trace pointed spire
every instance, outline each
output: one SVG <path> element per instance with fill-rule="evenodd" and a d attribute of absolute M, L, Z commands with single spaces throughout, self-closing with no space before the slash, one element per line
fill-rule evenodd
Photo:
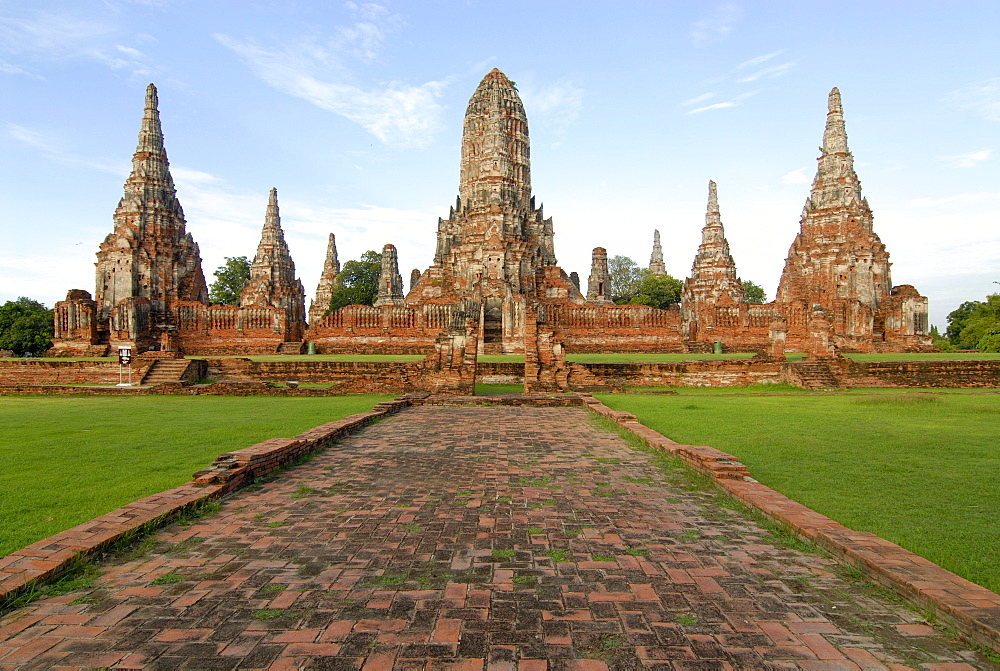
<path fill-rule="evenodd" d="M 381 270 L 378 287 L 378 296 L 373 306 L 392 305 L 404 305 L 403 283 L 398 266 L 397 250 L 393 244 L 386 244 L 383 248 L 381 260 Z"/>
<path fill-rule="evenodd" d="M 469 102 L 464 121 L 459 192 L 462 207 L 493 204 L 529 209 L 531 192 L 528 129 L 525 110 L 515 87 L 501 71 L 494 69 L 483 78 Z"/>
<path fill-rule="evenodd" d="M 300 281 L 295 276 L 295 267 L 290 255 L 282 230 L 276 188 L 271 188 L 260 241 L 250 269 L 250 279 L 241 295 L 240 307 L 263 306 L 271 306 L 291 310 L 299 320 L 304 319 L 304 291 Z"/>
<path fill-rule="evenodd" d="M 722 224 L 717 192 L 717 187 L 716 182 L 709 180 L 709 191 L 705 222 L 702 233 L 702 244 L 712 244 L 721 241 L 725 242 L 724 229 Z"/>
<path fill-rule="evenodd" d="M 838 88 L 834 87 L 828 97 L 828 114 L 823 143 L 823 153 L 848 153 L 848 149 L 841 97 Z"/>
<path fill-rule="evenodd" d="M 143 180 L 153 180 L 159 187 L 173 190 L 174 185 L 169 170 L 169 164 L 164 146 L 164 141 L 158 107 L 158 98 L 156 86 L 150 82 L 146 89 L 144 113 L 139 133 L 137 147 L 133 157 L 133 169 L 128 182 Z"/>
<path fill-rule="evenodd" d="M 818 170 L 812 185 L 810 199 L 806 202 L 805 211 L 835 207 L 851 206 L 862 201 L 861 186 L 853 165 L 853 157 L 848 148 L 840 91 L 835 86 L 828 95 L 828 113 L 824 131 L 822 153 L 818 161 Z"/>
<path fill-rule="evenodd" d="M 325 314 L 329 307 L 331 302 L 336 279 L 340 272 L 340 266 L 336 247 L 335 234 L 329 233 L 328 244 L 323 267 L 315 295 L 310 305 L 308 316 L 309 323 L 314 324 Z"/>
<path fill-rule="evenodd" d="M 725 295 L 734 302 L 740 302 L 744 300 L 742 285 L 736 275 L 736 266 L 732 257 L 721 219 L 716 182 L 710 181 L 705 224 L 702 231 L 702 240 L 693 263 L 690 277 L 686 280 L 682 302 L 693 306 L 699 303 L 712 305 Z"/>
<path fill-rule="evenodd" d="M 654 229 L 654 237 L 653 248 L 649 265 L 649 271 L 655 275 L 662 275 L 666 274 L 665 266 L 660 239 L 660 233 L 658 229 Z"/>

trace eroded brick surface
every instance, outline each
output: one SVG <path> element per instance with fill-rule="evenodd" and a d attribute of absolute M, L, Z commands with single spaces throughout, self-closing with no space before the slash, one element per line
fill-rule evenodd
<path fill-rule="evenodd" d="M 675 470 L 657 470 L 652 457 L 593 425 L 585 411 L 576 408 L 426 407 L 411 408 L 349 437 L 312 461 L 227 501 L 221 513 L 186 527 L 174 526 L 159 533 L 156 549 L 135 560 L 111 565 L 95 590 L 40 601 L 0 620 L 0 665 L 225 668 L 271 667 L 513 669 L 746 668 L 990 668 L 981 658 L 930 628 L 913 612 L 877 599 L 838 577 L 832 561 L 777 546 L 773 537 L 700 491 L 690 491 Z"/>

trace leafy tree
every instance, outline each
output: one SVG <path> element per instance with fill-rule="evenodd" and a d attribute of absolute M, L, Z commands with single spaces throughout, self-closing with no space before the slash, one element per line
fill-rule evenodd
<path fill-rule="evenodd" d="M 744 280 L 742 283 L 746 302 L 750 304 L 763 304 L 767 302 L 765 290 L 761 286 L 750 280 Z"/>
<path fill-rule="evenodd" d="M 994 294 L 986 297 L 986 301 L 978 304 L 972 311 L 967 319 L 963 328 L 960 333 L 960 340 L 964 348 L 980 348 L 980 341 L 994 329 L 1000 328 L 1000 294 Z"/>
<path fill-rule="evenodd" d="M 963 303 L 954 311 L 948 315 L 949 325 L 947 331 L 949 341 L 959 349 L 980 349 L 984 346 L 993 347 L 992 333 L 993 329 L 1000 329 L 1000 294 L 993 294 L 986 297 L 986 301 L 968 301 Z"/>
<path fill-rule="evenodd" d="M 639 286 L 644 278 L 648 271 L 639 267 L 634 260 L 625 256 L 617 255 L 608 260 L 610 287 L 610 297 L 615 304 L 625 304 L 630 302 L 638 293 Z"/>
<path fill-rule="evenodd" d="M 989 352 L 993 353 L 1000 352 L 1000 326 L 994 326 L 988 330 L 984 336 L 978 341 L 978 349 L 982 352 Z"/>
<path fill-rule="evenodd" d="M 946 329 L 946 336 L 951 343 L 955 346 L 961 348 L 961 333 L 965 326 L 967 321 L 977 306 L 981 305 L 981 301 L 965 301 L 958 308 L 950 313 L 947 317 L 948 325 Z"/>
<path fill-rule="evenodd" d="M 630 304 L 646 305 L 661 309 L 666 309 L 671 305 L 679 303 L 684 283 L 668 274 L 658 275 L 647 272 L 637 288 L 637 294 L 629 300 Z"/>
<path fill-rule="evenodd" d="M 239 305 L 240 296 L 250 279 L 250 271 L 251 261 L 245 256 L 225 257 L 225 264 L 217 269 L 214 273 L 216 279 L 209 288 L 209 298 L 212 303 L 224 305 Z"/>
<path fill-rule="evenodd" d="M 340 274 L 338 274 L 332 295 L 328 313 L 333 312 L 347 305 L 373 305 L 378 295 L 378 283 L 381 272 L 381 253 L 370 250 L 363 254 L 359 260 L 350 260 L 343 264 Z"/>
<path fill-rule="evenodd" d="M 9 301 L 0 307 L 0 349 L 13 351 L 16 356 L 42 355 L 51 345 L 51 339 L 54 335 L 53 312 L 42 304 L 26 297 L 20 297 L 14 301 Z"/>

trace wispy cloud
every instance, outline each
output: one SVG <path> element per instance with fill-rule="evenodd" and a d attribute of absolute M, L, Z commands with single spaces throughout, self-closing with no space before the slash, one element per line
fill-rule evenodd
<path fill-rule="evenodd" d="M 736 83 L 747 83 L 755 81 L 762 78 L 775 78 L 785 74 L 796 65 L 795 61 L 782 64 L 770 67 L 759 70 L 749 75 L 737 79 Z"/>
<path fill-rule="evenodd" d="M 692 115 L 714 110 L 731 108 L 739 106 L 745 100 L 751 97 L 759 92 L 759 90 L 753 90 L 736 96 L 727 101 L 716 103 L 709 105 L 692 109 L 685 113 L 687 115 Z"/>
<path fill-rule="evenodd" d="M 582 108 L 585 94 L 584 89 L 569 81 L 565 80 L 541 86 L 533 84 L 524 86 L 519 92 L 529 117 L 549 127 L 548 130 L 558 138 L 557 143 L 565 133 L 567 129 L 577 118 Z"/>
<path fill-rule="evenodd" d="M 809 177 L 804 173 L 807 169 L 805 166 L 792 171 L 782 176 L 782 182 L 786 184 L 805 184 L 810 182 Z"/>
<path fill-rule="evenodd" d="M 217 41 L 238 55 L 262 81 L 280 91 L 307 101 L 359 124 L 385 144 L 393 146 L 421 146 L 430 142 L 438 128 L 440 109 L 438 101 L 447 81 L 429 81 L 418 85 L 390 82 L 364 88 L 348 83 L 354 78 L 349 66 L 353 62 L 367 63 L 374 59 L 388 37 L 397 30 L 401 20 L 379 4 L 348 2 L 347 7 L 359 18 L 353 24 L 339 28 L 333 38 L 323 41 L 304 38 L 286 46 L 271 48 L 223 34 L 213 35 Z"/>
<path fill-rule="evenodd" d="M 680 106 L 688 106 L 697 104 L 708 100 L 715 97 L 716 93 L 707 93 L 694 97 L 682 102 Z"/>
<path fill-rule="evenodd" d="M 437 129 L 440 110 L 438 99 L 447 82 L 432 81 L 416 86 L 394 82 L 368 90 L 334 80 L 344 75 L 336 65 L 322 62 L 328 59 L 336 61 L 336 56 L 325 47 L 314 44 L 302 44 L 277 51 L 271 51 L 248 42 L 242 42 L 224 35 L 214 35 L 219 42 L 240 56 L 261 80 L 278 90 L 306 101 L 358 123 L 384 143 L 395 146 L 422 146 L 429 143 Z"/>
<path fill-rule="evenodd" d="M 129 170 L 127 162 L 105 162 L 81 157 L 66 151 L 62 149 L 60 143 L 40 132 L 26 127 L 8 122 L 5 127 L 8 136 L 35 149 L 48 158 L 62 164 L 82 166 L 96 170 L 125 177 Z"/>
<path fill-rule="evenodd" d="M 116 24 L 65 12 L 43 12 L 27 17 L 0 17 L 0 53 L 23 60 L 39 61 L 57 59 L 83 58 L 95 61 L 117 70 L 128 70 L 133 76 L 147 76 L 152 69 L 145 55 L 134 48 L 121 44 Z M 30 74 L 22 65 L 6 62 L 0 70 L 16 74 Z"/>
<path fill-rule="evenodd" d="M 784 50 L 779 50 L 748 59 L 737 66 L 737 69 L 743 69 L 757 65 L 776 57 L 781 54 Z"/>
<path fill-rule="evenodd" d="M 32 79 L 43 79 L 43 78 L 18 66 L 13 65 L 4 61 L 0 61 L 0 72 L 25 76 Z"/>
<path fill-rule="evenodd" d="M 1000 78 L 993 78 L 969 84 L 949 94 L 944 100 L 961 109 L 971 111 L 990 121 L 1000 121 Z"/>
<path fill-rule="evenodd" d="M 969 168 L 974 167 L 979 164 L 992 158 L 993 149 L 986 149 L 956 156 L 941 157 L 955 168 Z"/>
<path fill-rule="evenodd" d="M 699 48 L 723 41 L 729 36 L 738 20 L 742 17 L 743 11 L 739 5 L 730 2 L 719 5 L 708 15 L 694 22 L 691 27 L 690 35 L 694 46 Z"/>

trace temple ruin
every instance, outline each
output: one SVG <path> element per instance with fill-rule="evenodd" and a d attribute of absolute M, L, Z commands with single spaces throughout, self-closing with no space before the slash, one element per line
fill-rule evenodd
<path fill-rule="evenodd" d="M 53 354 L 69 356 L 104 354 L 119 346 L 193 354 L 299 353 L 307 344 L 318 353 L 435 353 L 442 365 L 486 353 L 523 353 L 542 387 L 564 376 L 565 351 L 667 352 L 708 351 L 717 343 L 728 351 L 752 351 L 774 356 L 786 350 L 834 356 L 839 351 L 928 350 L 927 300 L 910 285 L 891 286 L 887 251 L 872 228 L 872 212 L 863 196 L 847 143 L 840 93 L 833 88 L 817 173 L 785 265 L 776 299 L 764 305 L 748 304 L 724 233 L 716 184 L 711 181 L 703 235 L 679 304 L 666 309 L 612 303 L 606 249 L 595 247 L 585 294 L 576 273 L 568 274 L 556 263 L 553 220 L 545 216 L 531 189 L 527 116 L 514 84 L 496 68 L 484 77 L 468 103 L 463 126 L 458 195 L 446 218 L 439 219 L 433 264 L 423 272 L 414 269 L 405 294 L 395 246 L 384 244 L 376 304 L 328 310 L 340 267 L 332 232 L 316 294 L 306 316 L 304 294 L 281 229 L 276 190 L 271 190 L 260 243 L 239 306 L 210 305 L 197 245 L 187 230 L 170 174 L 159 117 L 156 88 L 150 84 L 132 170 L 114 218 L 114 230 L 99 247 L 95 296 L 74 289 L 56 306 Z M 656 275 L 666 273 L 658 229 L 648 270 Z"/>

